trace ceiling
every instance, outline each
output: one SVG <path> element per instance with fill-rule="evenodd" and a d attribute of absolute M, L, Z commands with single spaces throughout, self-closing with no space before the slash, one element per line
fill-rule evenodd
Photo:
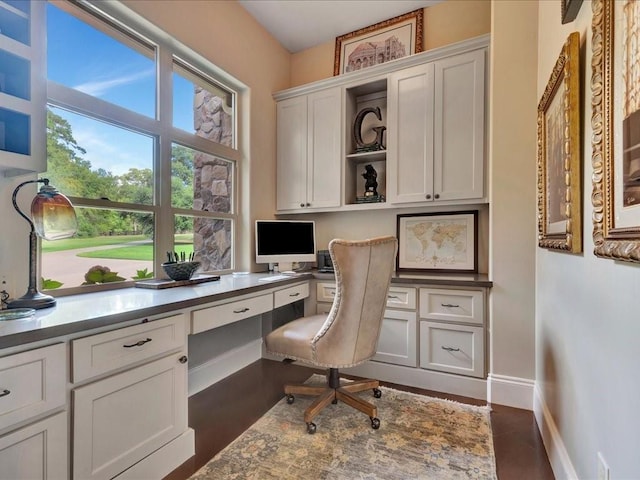
<path fill-rule="evenodd" d="M 443 0 L 239 0 L 239 2 L 253 17 L 291 53 L 295 53 L 311 47 L 331 41 L 336 37 L 420 8 L 424 8 L 438 3 Z"/>

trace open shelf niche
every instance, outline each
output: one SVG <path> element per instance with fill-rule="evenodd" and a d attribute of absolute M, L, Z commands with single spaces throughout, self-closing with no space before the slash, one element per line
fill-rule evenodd
<path fill-rule="evenodd" d="M 354 123 L 359 112 L 368 107 L 379 108 L 381 115 L 380 121 L 373 112 L 364 117 L 360 131 L 362 140 L 365 144 L 375 141 L 378 134 L 373 128 L 387 125 L 387 82 L 386 77 L 346 89 L 345 104 L 345 198 L 345 204 L 357 204 L 357 197 L 363 197 L 365 190 L 365 179 L 362 175 L 365 171 L 365 166 L 370 164 L 377 171 L 378 193 L 386 198 L 386 150 L 381 150 L 362 152 L 357 152 L 354 134 Z M 387 131 L 383 131 L 383 144 L 386 148 Z"/>

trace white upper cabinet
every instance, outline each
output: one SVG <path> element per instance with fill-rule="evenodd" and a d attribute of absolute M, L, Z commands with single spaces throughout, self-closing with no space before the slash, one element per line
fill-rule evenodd
<path fill-rule="evenodd" d="M 340 206 L 341 124 L 341 91 L 338 87 L 280 101 L 277 106 L 277 210 L 281 211 L 335 207 Z"/>
<path fill-rule="evenodd" d="M 41 172 L 46 170 L 46 89 L 45 66 L 46 56 L 44 27 L 45 23 L 46 2 L 6 2 L 0 0 L 0 174 L 7 176 L 18 175 L 30 172 Z"/>
<path fill-rule="evenodd" d="M 485 101 L 485 50 L 479 50 L 435 62 L 434 131 L 434 198 L 441 200 L 480 199 L 484 197 Z"/>
<path fill-rule="evenodd" d="M 388 112 L 389 117 L 388 176 L 388 198 L 390 203 L 406 203 L 480 199 L 484 198 L 484 50 L 478 50 L 395 72 L 389 76 Z"/>
<path fill-rule="evenodd" d="M 485 99 L 486 95 L 485 74 L 489 37 L 483 36 L 277 93 L 278 164 L 277 207 L 278 212 L 332 211 L 395 208 L 402 206 L 474 204 L 487 202 L 485 172 Z M 377 183 L 373 190 L 364 181 L 373 177 Z"/>

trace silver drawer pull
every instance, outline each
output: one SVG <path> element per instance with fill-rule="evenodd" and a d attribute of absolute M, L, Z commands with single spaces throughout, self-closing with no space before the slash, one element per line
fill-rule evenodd
<path fill-rule="evenodd" d="M 441 302 L 441 306 L 443 307 L 450 308 L 458 308 L 459 306 L 460 305 L 452 304 L 442 304 Z"/>
<path fill-rule="evenodd" d="M 146 338 L 148 339 L 138 341 L 138 342 L 131 344 L 127 345 L 123 345 L 124 348 L 130 348 L 144 345 L 145 344 L 152 341 L 152 339 L 150 338 Z"/>
<path fill-rule="evenodd" d="M 234 310 L 233 313 L 244 313 L 250 310 L 248 307 L 246 307 L 240 310 Z"/>
<path fill-rule="evenodd" d="M 296 297 L 300 295 L 300 293 L 298 292 L 294 293 L 288 295 L 291 297 Z"/>
<path fill-rule="evenodd" d="M 399 297 L 395 295 L 388 295 L 388 297 L 386 298 L 391 299 L 399 299 Z"/>
<path fill-rule="evenodd" d="M 460 351 L 460 348 L 456 348 L 450 347 L 441 346 L 442 349 L 449 352 L 455 352 Z"/>
<path fill-rule="evenodd" d="M 2 392 L 0 392 L 0 397 L 3 397 L 9 395 L 11 393 L 10 390 L 5 389 L 4 388 Z"/>

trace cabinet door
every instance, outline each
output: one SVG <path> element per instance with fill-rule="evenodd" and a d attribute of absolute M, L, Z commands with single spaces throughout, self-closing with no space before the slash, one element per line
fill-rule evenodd
<path fill-rule="evenodd" d="M 46 170 L 46 61 L 45 30 L 40 26 L 45 25 L 46 2 L 18 2 L 0 1 L 0 173 L 6 176 L 20 175 L 30 172 L 42 172 Z"/>
<path fill-rule="evenodd" d="M 387 187 L 388 201 L 392 203 L 424 202 L 433 200 L 433 100 L 434 88 L 433 81 L 434 67 L 432 63 L 409 68 L 390 74 L 388 80 L 387 112 L 388 116 Z"/>
<path fill-rule="evenodd" d="M 340 205 L 341 165 L 341 89 L 338 87 L 308 95 L 308 110 L 307 193 L 307 208 L 336 207 Z"/>
<path fill-rule="evenodd" d="M 307 96 L 302 96 L 280 101 L 277 106 L 277 210 L 287 210 L 303 208 L 307 202 L 307 143 L 308 139 L 307 132 Z"/>
<path fill-rule="evenodd" d="M 484 197 L 484 165 L 485 67 L 484 50 L 479 50 L 435 62 L 435 68 L 434 153 L 434 195 L 440 200 L 475 199 Z"/>
<path fill-rule="evenodd" d="M 385 312 L 376 354 L 372 360 L 401 365 L 415 367 L 417 366 L 417 325 L 416 312 L 404 311 L 386 310 Z"/>
<path fill-rule="evenodd" d="M 180 435 L 187 430 L 187 363 L 180 363 L 178 353 L 73 390 L 74 411 L 73 432 L 74 443 L 73 452 L 73 477 L 82 480 L 112 478 Z"/>
<path fill-rule="evenodd" d="M 69 478 L 68 472 L 67 449 L 68 444 L 67 433 L 67 412 L 61 412 L 57 414 L 8 434 L 0 438 L 0 478 L 15 480 L 64 480 Z"/>

